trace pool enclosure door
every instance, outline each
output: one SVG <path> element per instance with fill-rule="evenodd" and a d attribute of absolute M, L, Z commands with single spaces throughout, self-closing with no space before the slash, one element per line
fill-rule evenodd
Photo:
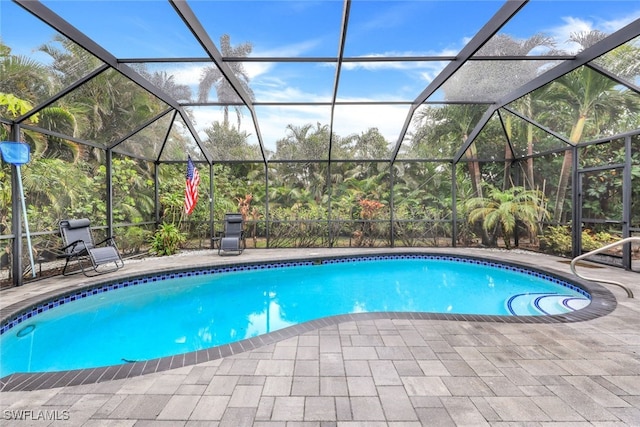
<path fill-rule="evenodd" d="M 586 253 L 606 245 L 605 241 L 610 237 L 609 243 L 629 236 L 629 201 L 625 194 L 628 190 L 625 178 L 625 164 L 617 164 L 583 169 L 578 172 L 579 198 L 578 210 L 580 230 L 576 237 L 579 244 L 580 253 Z M 605 252 L 588 257 L 594 261 L 617 266 L 631 270 L 631 252 L 630 243 Z"/>

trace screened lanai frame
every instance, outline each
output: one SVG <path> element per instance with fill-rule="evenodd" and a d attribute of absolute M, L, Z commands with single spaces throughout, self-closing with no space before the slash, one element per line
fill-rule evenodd
<path fill-rule="evenodd" d="M 568 138 L 514 109 L 510 104 L 579 67 L 585 66 L 605 75 L 637 94 L 639 90 L 634 84 L 617 77 L 597 64 L 597 58 L 640 36 L 640 19 L 635 19 L 600 41 L 573 55 L 549 53 L 542 55 L 489 55 L 482 52 L 488 41 L 518 20 L 532 1 L 487 2 L 490 17 L 475 33 L 463 48 L 448 55 L 366 56 L 367 52 L 352 50 L 347 42 L 353 10 L 361 5 L 356 1 L 332 2 L 339 20 L 335 26 L 335 45 L 331 45 L 326 56 L 310 57 L 225 57 L 204 24 L 204 15 L 198 13 L 210 2 L 167 1 L 181 22 L 203 50 L 205 57 L 172 58 L 119 58 L 53 11 L 54 2 L 15 0 L 13 2 L 49 25 L 61 34 L 102 62 L 100 66 L 78 80 L 64 91 L 41 103 L 27 114 L 13 120 L 1 119 L 10 128 L 13 139 L 18 140 L 22 128 L 56 136 L 56 132 L 23 123 L 29 117 L 60 99 L 80 85 L 103 72 L 117 72 L 166 104 L 166 110 L 136 128 L 123 132 L 124 136 L 115 141 L 108 140 L 103 146 L 99 142 L 63 136 L 67 139 L 105 149 L 108 172 L 113 154 L 132 155 L 124 148 L 128 140 L 158 120 L 180 120 L 201 152 L 193 153 L 198 164 L 212 176 L 214 164 L 236 164 L 249 160 L 215 158 L 202 140 L 196 127 L 189 118 L 188 108 L 201 108 L 240 107 L 248 113 L 253 136 L 261 158 L 249 159 L 261 163 L 265 170 L 265 186 L 269 185 L 269 168 L 280 163 L 318 162 L 326 165 L 328 175 L 332 166 L 344 162 L 388 163 L 389 167 L 399 162 L 426 162 L 447 163 L 451 165 L 452 216 L 449 220 L 453 230 L 451 245 L 456 246 L 456 166 L 471 162 L 466 156 L 489 122 L 496 119 L 503 124 L 503 115 L 512 115 L 530 124 L 565 145 L 536 153 L 538 157 L 562 152 L 571 144 Z M 281 63 L 303 66 L 307 64 L 326 64 L 331 71 L 326 79 L 332 82 L 332 89 L 319 101 L 254 101 L 232 69 L 232 63 L 255 64 Z M 424 106 L 465 104 L 486 105 L 486 111 L 457 150 L 442 158 L 406 158 L 403 152 L 415 113 Z M 262 109 L 291 107 L 306 108 L 325 108 L 329 130 L 328 150 L 321 157 L 289 159 L 274 158 L 268 149 L 261 128 L 266 126 L 257 112 Z M 334 131 L 343 116 L 341 111 L 346 105 L 372 109 L 393 106 L 406 111 L 388 158 L 336 158 L 331 148 Z M 376 101 L 350 100 L 342 94 L 340 83 L 348 80 L 346 70 L 356 64 L 376 65 L 381 63 L 442 64 L 437 75 L 412 99 L 388 99 Z M 233 101 L 177 101 L 136 71 L 136 64 L 176 64 L 208 63 L 221 73 L 235 92 Z M 498 93 L 478 99 L 479 94 L 470 90 L 469 99 L 442 100 L 442 92 L 461 70 L 473 68 L 475 64 L 521 62 L 546 62 L 550 69 L 529 81 L 501 85 Z M 606 136 L 603 140 L 624 139 L 628 147 L 624 164 L 631 163 L 631 154 L 638 140 L 638 130 Z M 105 197 L 107 201 L 107 233 L 111 233 L 114 226 L 112 214 L 112 183 L 109 175 Z M 572 149 L 575 153 L 572 181 L 579 180 L 578 153 L 581 147 L 602 142 L 596 140 L 579 143 Z M 392 190 L 389 202 L 389 221 L 391 232 L 389 243 L 394 246 L 394 215 Z M 186 159 L 158 158 L 144 159 L 159 164 L 183 164 Z M 14 214 L 12 221 L 13 236 L 23 234 L 19 216 Z M 13 260 L 14 280 L 21 277 L 21 258 L 15 255 Z M 572 236 L 574 254 L 580 253 L 580 231 L 575 229 Z M 631 217 L 631 201 L 624 199 L 623 218 Z M 518 154 L 512 145 L 513 162 L 526 161 L 527 155 Z M 22 253 L 21 239 L 15 239 L 12 254 Z M 626 168 L 625 189 L 631 186 L 630 168 Z M 624 232 L 628 235 L 634 231 L 627 220 Z M 215 234 L 212 211 L 210 217 L 210 234 Z M 571 205 L 575 206 L 579 195 L 574 190 Z M 579 223 L 578 212 L 572 212 L 574 223 Z M 473 161 L 497 161 L 476 156 Z M 14 196 L 13 212 L 19 212 Z M 393 189 L 393 173 L 388 186 Z M 213 194 L 214 176 L 209 192 Z M 267 215 L 270 201 L 265 200 Z M 267 237 L 269 223 L 266 219 Z"/>

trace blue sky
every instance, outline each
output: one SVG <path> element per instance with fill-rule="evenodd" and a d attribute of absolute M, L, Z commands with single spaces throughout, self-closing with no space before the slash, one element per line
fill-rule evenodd
<path fill-rule="evenodd" d="M 345 56 L 455 56 L 465 44 L 503 5 L 503 1 L 372 1 L 354 0 L 351 5 L 350 20 L 345 47 Z M 221 34 L 229 34 L 232 45 L 250 42 L 253 47 L 252 56 L 333 57 L 337 55 L 343 5 L 342 1 L 227 1 L 193 0 L 188 3 L 217 45 Z M 134 1 L 66 0 L 44 0 L 44 4 L 63 17 L 118 58 L 206 57 L 204 51 L 194 39 L 168 2 L 159 0 Z M 595 29 L 610 33 L 640 17 L 640 1 L 567 1 L 531 0 L 501 32 L 524 39 L 541 32 L 554 37 L 559 45 L 570 51 L 576 48 L 566 43 L 570 33 Z M 445 65 L 445 61 L 423 63 L 408 62 L 394 63 L 389 62 L 345 64 L 338 99 L 348 101 L 413 101 Z M 330 101 L 332 94 L 335 69 L 333 64 L 301 63 L 278 64 L 246 63 L 245 68 L 250 77 L 257 101 Z M 8 0 L 0 0 L 0 34 L 4 42 L 13 48 L 13 53 L 46 60 L 33 50 L 50 40 L 55 32 Z M 390 142 L 394 143 L 407 114 L 408 106 L 342 107 L 334 130 L 342 136 L 363 131 L 372 126 L 378 127 Z M 328 123 L 328 108 L 266 107 L 258 109 L 261 132 L 268 146 L 283 135 L 287 124 Z M 175 74 L 177 82 L 197 87 L 203 64 L 164 64 L 158 67 Z M 219 108 L 195 110 L 199 126 L 220 119 Z M 251 124 L 248 115 L 242 123 Z"/>

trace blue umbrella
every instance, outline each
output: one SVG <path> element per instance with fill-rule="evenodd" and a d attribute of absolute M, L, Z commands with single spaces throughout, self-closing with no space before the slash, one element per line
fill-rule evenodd
<path fill-rule="evenodd" d="M 32 277 L 36 276 L 30 236 L 28 224 L 27 213 L 23 188 L 22 186 L 21 171 L 20 166 L 29 162 L 30 160 L 30 148 L 28 144 L 24 143 L 8 141 L 0 142 L 0 152 L 4 161 L 15 166 L 16 166 L 17 178 L 21 199 L 24 218 L 25 228 L 31 265 Z"/>

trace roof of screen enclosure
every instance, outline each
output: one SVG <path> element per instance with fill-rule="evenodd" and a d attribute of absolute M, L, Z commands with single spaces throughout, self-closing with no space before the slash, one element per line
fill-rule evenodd
<path fill-rule="evenodd" d="M 188 151 L 196 160 L 210 163 L 240 159 L 215 159 L 200 130 L 215 121 L 221 122 L 224 113 L 242 118 L 241 127 L 262 157 L 250 160 L 272 162 L 276 139 L 284 137 L 287 125 L 301 126 L 310 123 L 328 124 L 331 133 L 344 136 L 378 128 L 390 144 L 390 159 L 367 159 L 392 161 L 401 157 L 402 143 L 411 137 L 411 125 L 417 110 L 425 105 L 467 104 L 484 106 L 486 112 L 456 151 L 442 154 L 442 160 L 458 162 L 489 120 L 501 120 L 504 115 L 529 122 L 563 145 L 568 144 L 568 135 L 562 135 L 511 107 L 510 103 L 577 68 L 585 65 L 638 94 L 638 73 L 631 79 L 613 74 L 597 59 L 628 43 L 638 44 L 640 33 L 640 6 L 634 1 L 337 1 L 216 1 L 200 0 L 116 1 L 2 0 L 2 20 L 22 29 L 25 40 L 36 30 L 64 36 L 98 59 L 99 66 L 62 91 L 43 101 L 16 123 L 50 105 L 100 73 L 116 71 L 167 105 L 163 112 L 140 123 L 136 129 L 121 129 L 119 135 L 109 135 L 108 140 L 89 143 L 134 157 L 163 162 L 184 161 Z M 557 24 L 581 29 L 580 22 L 568 21 L 567 9 L 586 20 L 608 20 L 608 36 L 583 49 L 565 50 L 558 48 L 568 40 L 553 39 L 556 48 L 527 50 L 524 42 Z M 178 131 L 192 149 L 184 151 L 184 158 L 168 158 L 159 143 L 157 152 L 143 155 L 132 147 L 145 143 L 145 127 L 165 126 L 168 141 Z M 187 82 L 189 76 L 201 77 L 204 70 L 214 71 L 226 89 L 199 94 L 197 89 L 178 96 L 167 89 L 166 81 Z M 516 49 L 495 49 L 502 36 L 518 41 Z M 355 160 L 333 158 L 330 140 L 326 152 L 311 160 Z M 605 3 L 619 18 L 594 15 Z M 395 19 L 404 19 L 402 27 L 393 27 Z M 152 76 L 164 75 L 162 86 Z M 2 38 L 8 45 L 8 34 L 3 30 Z M 133 110 L 133 106 L 122 104 L 120 108 Z M 252 47 L 241 51 L 245 43 Z"/>

